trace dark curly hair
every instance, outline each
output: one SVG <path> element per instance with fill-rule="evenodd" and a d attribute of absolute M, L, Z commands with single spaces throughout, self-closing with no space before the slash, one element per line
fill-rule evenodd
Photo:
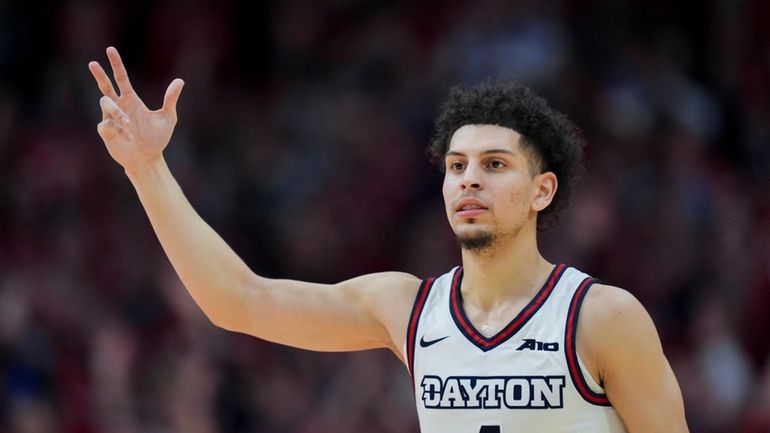
<path fill-rule="evenodd" d="M 456 130 L 465 125 L 474 124 L 490 124 L 509 128 L 520 134 L 522 146 L 530 159 L 530 171 L 534 174 L 550 171 L 555 174 L 559 182 L 559 186 L 551 204 L 539 213 L 538 230 L 544 230 L 552 227 L 559 212 L 568 204 L 575 181 L 584 168 L 582 164 L 584 142 L 577 128 L 562 114 L 549 107 L 546 100 L 527 87 L 514 81 L 488 79 L 470 88 L 459 86 L 452 88 L 441 107 L 435 123 L 435 129 L 428 150 L 432 161 L 443 171 L 445 156 L 451 139 Z"/>

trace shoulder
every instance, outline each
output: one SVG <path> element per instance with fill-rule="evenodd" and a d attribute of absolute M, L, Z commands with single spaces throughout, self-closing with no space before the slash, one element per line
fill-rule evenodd
<path fill-rule="evenodd" d="M 368 274 L 345 281 L 340 284 L 343 290 L 348 291 L 361 302 L 362 302 L 390 336 L 389 348 L 403 361 L 402 349 L 405 343 L 406 333 L 409 317 L 413 304 L 423 280 L 411 274 L 400 272 L 384 272 L 382 273 Z"/>
<path fill-rule="evenodd" d="M 581 309 L 580 318 L 580 326 L 585 331 L 584 335 L 589 336 L 591 341 L 597 340 L 593 346 L 600 345 L 613 345 L 626 340 L 629 336 L 644 333 L 649 334 L 655 331 L 652 320 L 646 310 L 636 297 L 626 290 L 613 286 L 601 284 L 594 284 L 587 293 Z"/>
<path fill-rule="evenodd" d="M 413 301 L 419 289 L 422 280 L 411 274 L 400 272 L 383 272 L 364 275 L 339 283 L 342 290 L 348 292 L 349 296 L 362 302 L 379 317 L 386 321 L 389 316 L 399 316 L 402 311 L 410 309 Z"/>
<path fill-rule="evenodd" d="M 640 301 L 628 291 L 614 286 L 599 284 L 594 284 L 587 293 L 581 309 L 579 320 L 579 333 L 582 337 L 587 354 L 595 363 L 600 377 L 617 365 L 622 365 L 635 357 L 644 353 L 657 352 L 661 350 L 660 341 L 652 319 Z"/>
<path fill-rule="evenodd" d="M 593 284 L 587 293 L 581 309 L 583 317 L 588 320 L 598 322 L 598 324 L 606 324 L 618 320 L 625 322 L 629 320 L 637 320 L 646 315 L 646 311 L 637 298 L 628 291 L 619 287 L 602 284 Z"/>

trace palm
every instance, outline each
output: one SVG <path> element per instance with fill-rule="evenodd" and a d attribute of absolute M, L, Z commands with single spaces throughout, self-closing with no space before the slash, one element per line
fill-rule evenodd
<path fill-rule="evenodd" d="M 109 78 L 98 63 L 90 62 L 89 68 L 94 76 L 100 89 L 105 96 L 100 101 L 104 118 L 97 128 L 111 156 L 126 169 L 136 167 L 161 157 L 164 149 L 170 140 L 176 121 L 176 104 L 184 82 L 175 79 L 168 88 L 162 109 L 150 111 L 132 88 L 126 71 L 115 48 L 108 48 L 107 52 L 121 95 L 117 95 Z"/>
<path fill-rule="evenodd" d="M 137 95 L 133 94 L 119 97 L 116 103 L 130 119 L 130 123 L 125 127 L 130 134 L 119 134 L 104 142 L 113 158 L 124 166 L 131 163 L 159 157 L 170 140 L 175 124 L 175 119 L 170 119 L 168 115 L 160 110 L 150 111 Z"/>

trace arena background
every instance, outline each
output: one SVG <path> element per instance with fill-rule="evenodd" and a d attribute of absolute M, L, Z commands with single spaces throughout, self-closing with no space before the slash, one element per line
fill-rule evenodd
<path fill-rule="evenodd" d="M 758 0 L 663 1 L 640 0 L 371 2 L 354 0 L 273 2 L 257 1 L 73 1 L 0 1 L 0 431 L 18 433 L 174 432 L 197 433 L 395 433 L 419 431 L 406 370 L 388 353 L 321 354 L 294 350 L 216 329 L 195 307 L 171 269 L 122 170 L 110 158 L 96 132 L 99 92 L 86 67 L 91 59 L 106 64 L 105 47 L 114 44 L 123 55 L 135 88 L 150 106 L 159 108 L 165 87 L 175 76 L 185 79 L 177 129 L 166 156 L 193 205 L 256 271 L 269 276 L 333 282 L 367 272 L 401 269 L 423 277 L 444 273 L 459 258 L 442 209 L 440 173 L 429 166 L 424 153 L 439 100 L 454 83 L 473 83 L 487 76 L 514 77 L 536 88 L 580 126 L 589 142 L 586 177 L 559 227 L 541 238 L 548 259 L 570 263 L 635 294 L 651 312 L 684 394 L 689 425 L 692 433 L 767 433 L 770 426 L 770 3 Z"/>

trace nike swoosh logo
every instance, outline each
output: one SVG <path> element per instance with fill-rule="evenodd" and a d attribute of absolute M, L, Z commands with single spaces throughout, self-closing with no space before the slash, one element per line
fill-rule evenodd
<path fill-rule="evenodd" d="M 449 335 L 433 340 L 426 341 L 423 336 L 420 341 L 419 343 L 421 347 L 426 348 L 443 340 L 449 337 Z"/>

